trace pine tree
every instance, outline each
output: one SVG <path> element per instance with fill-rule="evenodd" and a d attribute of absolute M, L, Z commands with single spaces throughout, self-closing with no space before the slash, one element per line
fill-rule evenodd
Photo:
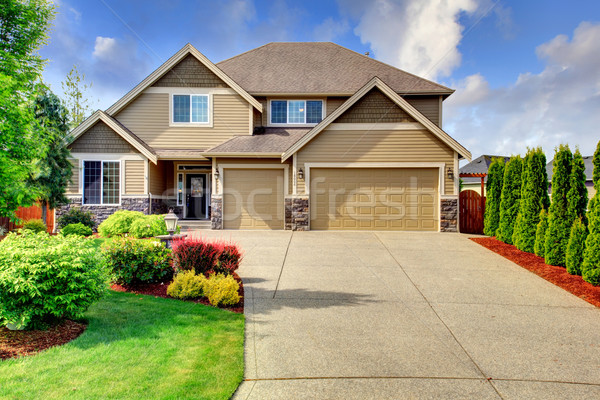
<path fill-rule="evenodd" d="M 539 222 L 540 212 L 544 207 L 545 198 L 548 196 L 547 191 L 548 186 L 546 170 L 546 158 L 541 148 L 529 149 L 524 161 L 521 196 L 519 213 L 515 225 L 513 236 L 513 241 L 516 247 L 523 251 L 533 253 L 535 244 L 537 226 Z"/>
<path fill-rule="evenodd" d="M 536 235 L 535 240 L 534 251 L 537 256 L 544 257 L 545 253 L 545 235 L 547 230 L 548 222 L 548 215 L 545 209 L 542 209 L 539 216 L 539 222 L 536 229 Z"/>
<path fill-rule="evenodd" d="M 484 219 L 484 234 L 491 236 L 495 236 L 499 226 L 500 210 L 500 203 L 503 183 L 504 165 L 504 160 L 501 158 L 493 158 L 488 170 L 486 186 L 486 203 Z"/>
<path fill-rule="evenodd" d="M 570 179 L 573 157 L 569 147 L 565 145 L 560 145 L 555 154 L 553 165 L 552 188 L 552 202 L 549 210 L 548 227 L 546 234 L 545 263 L 552 265 L 566 266 L 566 261 L 565 256 L 571 227 L 576 216 L 569 213 L 569 209 L 567 200 L 567 196 L 570 186 Z"/>
<path fill-rule="evenodd" d="M 589 233 L 585 243 L 584 260 L 582 266 L 582 275 L 584 280 L 594 285 L 600 285 L 600 143 L 599 141 L 593 160 L 594 167 L 593 176 L 593 180 L 596 193 L 590 202 L 589 206 L 588 221 L 588 225 Z"/>
<path fill-rule="evenodd" d="M 567 194 L 567 199 L 569 211 L 569 215 L 573 215 L 577 218 L 581 218 L 584 224 L 587 225 L 586 211 L 588 204 L 588 192 L 585 183 L 586 179 L 585 170 L 585 166 L 583 158 L 579 150 L 576 150 L 573 157 L 573 162 L 570 180 L 570 188 Z"/>
<path fill-rule="evenodd" d="M 572 226 L 567 247 L 566 262 L 567 271 L 573 275 L 581 275 L 581 268 L 585 246 L 585 242 L 588 233 L 586 225 L 583 222 L 581 218 L 577 218 Z"/>
<path fill-rule="evenodd" d="M 499 240 L 512 245 L 512 239 L 515 221 L 518 213 L 521 188 L 521 178 L 523 162 L 520 156 L 514 156 L 507 162 L 504 170 L 503 185 L 501 197 L 499 227 L 497 237 Z"/>

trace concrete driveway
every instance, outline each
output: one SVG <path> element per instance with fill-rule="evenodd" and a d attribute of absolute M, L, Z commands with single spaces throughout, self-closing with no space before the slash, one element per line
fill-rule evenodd
<path fill-rule="evenodd" d="M 600 310 L 458 234 L 368 232 L 276 232 L 210 231 L 203 235 L 230 238 L 239 243 L 246 253 L 240 273 L 245 283 L 246 307 L 245 379 L 235 395 L 235 399 L 517 399 L 600 399 Z"/>

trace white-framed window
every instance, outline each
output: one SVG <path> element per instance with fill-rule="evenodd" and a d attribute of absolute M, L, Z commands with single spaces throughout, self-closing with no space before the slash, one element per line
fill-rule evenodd
<path fill-rule="evenodd" d="M 319 123 L 323 118 L 324 109 L 323 104 L 323 100 L 278 100 L 270 100 L 270 124 L 275 125 L 280 124 L 315 125 Z"/>
<path fill-rule="evenodd" d="M 120 205 L 120 199 L 121 165 L 120 161 L 83 160 L 83 196 L 82 203 L 88 205 Z"/>
<path fill-rule="evenodd" d="M 210 123 L 211 106 L 210 95 L 206 94 L 172 94 L 171 121 L 174 124 L 188 124 L 209 125 Z"/>
<path fill-rule="evenodd" d="M 182 207 L 183 203 L 183 198 L 184 192 L 183 194 L 184 186 L 184 174 L 182 173 L 178 173 L 177 176 L 177 205 Z"/>

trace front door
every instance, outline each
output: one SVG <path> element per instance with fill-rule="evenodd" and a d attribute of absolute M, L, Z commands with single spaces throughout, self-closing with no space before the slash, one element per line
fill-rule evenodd
<path fill-rule="evenodd" d="M 185 218 L 190 219 L 204 219 L 208 218 L 208 206 L 207 201 L 208 189 L 207 174 L 186 174 L 186 213 Z"/>

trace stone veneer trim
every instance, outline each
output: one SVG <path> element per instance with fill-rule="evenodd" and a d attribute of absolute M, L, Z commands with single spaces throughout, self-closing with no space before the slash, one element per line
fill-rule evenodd
<path fill-rule="evenodd" d="M 215 230 L 219 230 L 223 229 L 222 212 L 222 203 L 223 201 L 221 197 L 211 196 L 211 229 Z"/>
<path fill-rule="evenodd" d="M 458 232 L 458 199 L 441 199 L 440 204 L 440 232 Z"/>
<path fill-rule="evenodd" d="M 295 231 L 309 231 L 309 226 L 310 213 L 309 208 L 309 198 L 306 197 L 285 198 L 285 229 Z"/>

